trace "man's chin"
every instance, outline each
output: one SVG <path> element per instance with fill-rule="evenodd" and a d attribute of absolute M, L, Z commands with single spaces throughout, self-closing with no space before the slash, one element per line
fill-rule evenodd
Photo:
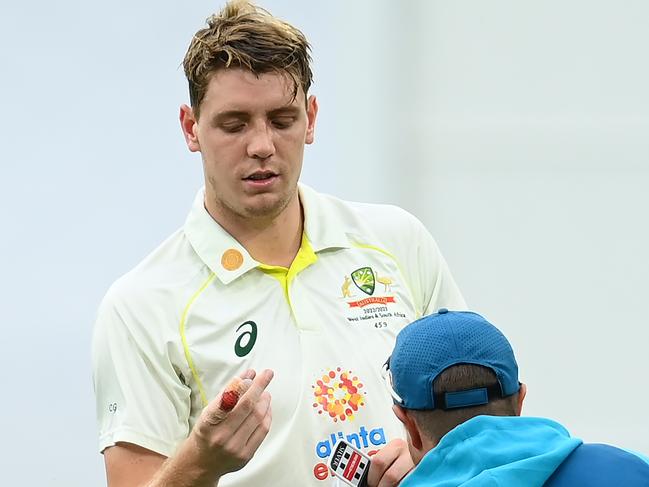
<path fill-rule="evenodd" d="M 278 195 L 274 194 L 261 194 L 255 196 L 245 207 L 244 212 L 247 217 L 255 219 L 273 219 L 279 216 L 287 208 L 291 198 L 282 198 Z"/>

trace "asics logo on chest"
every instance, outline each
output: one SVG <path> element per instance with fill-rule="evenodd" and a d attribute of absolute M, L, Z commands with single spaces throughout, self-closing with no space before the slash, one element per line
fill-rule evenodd
<path fill-rule="evenodd" d="M 238 336 L 237 340 L 235 341 L 234 348 L 235 354 L 239 357 L 243 357 L 249 354 L 255 345 L 257 337 L 257 324 L 253 321 L 246 321 L 237 328 L 236 332 L 238 333 L 243 330 Z"/>

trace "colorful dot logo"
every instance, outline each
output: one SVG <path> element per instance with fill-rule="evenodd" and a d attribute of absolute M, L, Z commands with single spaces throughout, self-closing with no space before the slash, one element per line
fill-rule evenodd
<path fill-rule="evenodd" d="M 325 414 L 332 418 L 334 422 L 354 419 L 354 414 L 358 411 L 359 407 L 365 406 L 364 398 L 365 392 L 361 392 L 363 385 L 352 371 L 342 371 L 339 366 L 336 371 L 330 370 L 321 377 L 313 387 L 315 400 L 313 407 L 317 410 L 319 414 Z"/>

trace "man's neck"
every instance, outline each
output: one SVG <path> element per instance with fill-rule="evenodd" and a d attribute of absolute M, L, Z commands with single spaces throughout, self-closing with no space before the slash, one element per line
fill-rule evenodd
<path fill-rule="evenodd" d="M 248 220 L 219 218 L 215 215 L 211 216 L 247 250 L 251 257 L 261 263 L 275 266 L 290 267 L 301 245 L 303 226 L 303 211 L 297 193 L 295 197 L 280 214 L 272 218 L 246 219 Z"/>

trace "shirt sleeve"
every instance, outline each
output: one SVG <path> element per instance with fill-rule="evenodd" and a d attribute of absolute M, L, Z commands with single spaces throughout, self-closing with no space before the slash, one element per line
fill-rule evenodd
<path fill-rule="evenodd" d="M 412 234 L 412 240 L 406 244 L 409 251 L 405 257 L 407 270 L 410 280 L 413 296 L 417 304 L 419 317 L 428 315 L 436 312 L 441 308 L 447 308 L 451 310 L 466 310 L 467 306 L 441 252 L 432 236 L 419 220 L 412 216 L 410 217 L 411 231 L 405 234 Z"/>
<path fill-rule="evenodd" d="M 179 443 L 188 437 L 191 391 L 183 382 L 182 375 L 172 363 L 170 348 L 161 337 L 153 338 L 160 329 L 148 330 L 140 321 L 144 313 L 138 313 L 111 288 L 100 307 L 94 331 L 92 348 L 93 378 L 96 400 L 96 410 L 99 432 L 99 446 L 101 451 L 120 442 L 129 442 L 166 456 L 172 455 Z M 148 323 L 148 327 L 159 327 L 161 323 Z"/>
<path fill-rule="evenodd" d="M 467 305 L 454 279 L 442 254 L 432 236 L 422 225 L 420 241 L 420 252 L 419 259 L 425 280 L 423 284 L 423 316 L 435 313 L 442 307 L 452 310 L 465 310 Z"/>

